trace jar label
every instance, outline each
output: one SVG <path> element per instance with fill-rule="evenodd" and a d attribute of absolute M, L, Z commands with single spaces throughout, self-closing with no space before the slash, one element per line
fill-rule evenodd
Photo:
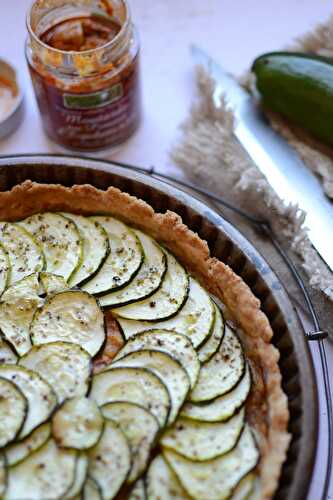
<path fill-rule="evenodd" d="M 70 149 L 85 151 L 92 151 L 106 148 L 123 142 L 133 133 L 139 124 L 141 107 L 138 59 L 137 57 L 129 67 L 118 77 L 116 82 L 110 80 L 104 84 L 102 89 L 98 89 L 94 92 L 88 92 L 80 89 L 61 89 L 30 66 L 33 83 L 45 130 L 50 138 L 60 145 Z"/>
<path fill-rule="evenodd" d="M 113 85 L 110 89 L 106 89 L 98 92 L 93 93 L 81 94 L 70 94 L 68 93 L 64 94 L 63 99 L 64 106 L 69 109 L 86 109 L 102 107 L 112 103 L 123 97 L 123 87 L 121 83 Z"/>

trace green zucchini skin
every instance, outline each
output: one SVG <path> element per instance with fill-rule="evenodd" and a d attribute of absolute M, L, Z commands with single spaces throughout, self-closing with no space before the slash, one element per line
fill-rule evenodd
<path fill-rule="evenodd" d="M 256 86 L 261 96 L 263 106 L 278 113 L 328 145 L 333 146 L 333 60 L 324 57 L 288 52 L 275 52 L 262 55 L 253 62 L 252 70 L 256 77 Z"/>

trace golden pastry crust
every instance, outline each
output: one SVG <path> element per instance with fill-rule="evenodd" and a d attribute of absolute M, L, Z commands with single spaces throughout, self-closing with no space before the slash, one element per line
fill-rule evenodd
<path fill-rule="evenodd" d="M 191 273 L 199 280 L 206 289 L 220 299 L 226 306 L 232 317 L 243 331 L 242 338 L 246 354 L 252 368 L 254 383 L 247 407 L 247 414 L 251 425 L 255 428 L 261 453 L 261 457 L 259 467 L 262 499 L 271 499 L 276 489 L 282 465 L 285 459 L 290 439 L 287 429 L 289 416 L 287 399 L 281 388 L 281 374 L 278 366 L 279 352 L 270 342 L 273 334 L 267 318 L 260 309 L 260 304 L 244 281 L 239 277 L 225 264 L 210 256 L 208 244 L 183 224 L 179 216 L 169 211 L 164 214 L 156 213 L 148 204 L 113 187 L 104 192 L 89 185 L 74 186 L 70 189 L 59 185 L 38 184 L 27 181 L 7 192 L 0 193 L 0 220 L 18 220 L 38 212 L 49 211 L 68 211 L 81 214 L 105 213 L 110 214 L 141 229 L 169 248 L 186 268 Z"/>

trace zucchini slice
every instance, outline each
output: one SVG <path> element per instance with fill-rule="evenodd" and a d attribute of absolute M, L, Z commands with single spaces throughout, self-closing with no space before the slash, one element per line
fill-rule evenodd
<path fill-rule="evenodd" d="M 127 478 L 131 464 L 131 458 L 129 445 L 124 435 L 117 425 L 110 420 L 106 420 L 103 433 L 98 443 L 93 449 L 88 452 L 89 460 L 89 474 L 96 482 L 101 490 L 102 494 L 103 500 L 110 500 L 114 498 Z"/>
<path fill-rule="evenodd" d="M 167 270 L 160 286 L 158 290 L 148 298 L 142 300 L 122 307 L 113 309 L 113 313 L 118 317 L 140 321 L 158 321 L 167 319 L 176 314 L 186 301 L 189 289 L 189 277 L 185 270 L 177 261 L 171 253 L 165 251 L 167 258 Z"/>
<path fill-rule="evenodd" d="M 254 489 L 255 482 L 256 476 L 254 473 L 250 473 L 243 477 L 234 490 L 231 499 L 234 500 L 250 500 L 250 496 L 252 493 Z"/>
<path fill-rule="evenodd" d="M 127 305 L 151 296 L 160 286 L 163 278 L 167 269 L 166 256 L 161 247 L 150 237 L 138 230 L 133 230 L 140 242 L 142 246 L 144 254 L 144 261 L 138 273 L 128 285 L 120 290 L 114 291 L 106 295 L 101 296 L 100 301 L 101 305 L 105 307 Z"/>
<path fill-rule="evenodd" d="M 81 266 L 74 272 L 69 281 L 70 287 L 81 285 L 97 273 L 109 253 L 109 242 L 107 233 L 101 225 L 96 221 L 84 216 L 67 213 L 62 213 L 63 216 L 73 221 L 75 224 L 80 234 L 83 245 L 83 256 Z"/>
<path fill-rule="evenodd" d="M 41 425 L 37 428 L 28 436 L 22 440 L 17 442 L 12 443 L 5 448 L 5 453 L 8 466 L 13 466 L 25 459 L 29 455 L 40 448 L 42 446 L 48 441 L 51 435 L 51 426 L 49 422 L 48 422 Z"/>
<path fill-rule="evenodd" d="M 146 500 L 146 495 L 145 484 L 143 479 L 139 479 L 134 485 L 129 495 L 128 500 Z"/>
<path fill-rule="evenodd" d="M 88 469 L 88 458 L 85 452 L 80 452 L 78 456 L 76 463 L 74 481 L 64 497 L 65 500 L 73 500 L 76 496 L 80 494 L 83 488 L 84 484 L 86 480 Z"/>
<path fill-rule="evenodd" d="M 39 286 L 38 277 L 35 273 L 24 278 L 20 281 L 9 287 L 2 295 L 0 303 L 0 328 L 7 341 L 12 345 L 19 356 L 23 355 L 31 349 L 31 342 L 29 332 L 30 326 L 36 310 L 43 304 L 43 300 L 39 296 Z"/>
<path fill-rule="evenodd" d="M 85 396 L 89 389 L 92 372 L 92 364 L 90 355 L 78 345 L 65 342 L 55 342 L 38 346 L 34 346 L 20 361 L 20 365 L 34 371 L 50 383 L 57 395 L 59 405 L 66 399 L 76 397 Z"/>
<path fill-rule="evenodd" d="M 155 442 L 156 437 L 159 430 L 159 424 L 155 417 L 148 411 L 144 408 L 136 404 L 125 402 L 115 402 L 106 404 L 102 408 L 102 412 L 106 419 L 110 419 L 118 424 L 126 437 L 130 446 L 132 462 L 131 469 L 128 478 L 128 482 L 132 483 L 144 472 L 149 462 L 151 449 Z"/>
<path fill-rule="evenodd" d="M 0 453 L 0 498 L 3 499 L 3 496 L 5 492 L 7 485 L 7 466 L 5 456 L 3 453 Z"/>
<path fill-rule="evenodd" d="M 245 360 L 241 344 L 236 334 L 226 325 L 225 335 L 219 351 L 206 363 L 202 365 L 197 383 L 190 395 L 189 399 L 193 402 L 201 402 L 211 400 L 228 392 L 233 389 L 244 375 L 245 371 Z"/>
<path fill-rule="evenodd" d="M 61 447 L 82 450 L 88 449 L 96 445 L 102 433 L 104 421 L 101 413 L 95 402 L 87 398 L 74 398 L 65 402 L 52 418 L 52 434 L 57 443 Z"/>
<path fill-rule="evenodd" d="M 193 499 L 202 500 L 221 500 L 228 499 L 238 482 L 256 466 L 259 458 L 259 453 L 251 431 L 249 427 L 245 426 L 237 445 L 230 452 L 213 459 L 202 462 L 191 461 L 178 454 L 173 451 L 164 449 L 164 456 L 176 474 L 183 487 Z"/>
<path fill-rule="evenodd" d="M 11 272 L 11 268 L 8 254 L 6 250 L 2 245 L 0 242 L 0 297 L 7 287 L 9 283 Z"/>
<path fill-rule="evenodd" d="M 0 448 L 5 446 L 16 438 L 22 428 L 26 418 L 28 407 L 27 399 L 17 385 L 16 385 L 10 380 L 0 377 Z"/>
<path fill-rule="evenodd" d="M 68 285 L 64 278 L 61 276 L 46 272 L 41 272 L 39 278 L 40 276 L 40 282 L 43 290 L 43 294 L 46 294 L 47 296 L 56 294 L 68 289 Z"/>
<path fill-rule="evenodd" d="M 88 477 L 84 485 L 82 493 L 82 500 L 103 500 L 102 493 L 101 489 L 95 480 L 90 477 Z"/>
<path fill-rule="evenodd" d="M 43 213 L 34 215 L 17 223 L 31 233 L 34 239 L 40 246 L 44 254 L 46 262 L 46 271 L 52 273 L 62 276 L 67 282 L 81 264 L 82 258 L 82 242 L 77 227 L 73 222 L 59 214 L 55 213 Z"/>
<path fill-rule="evenodd" d="M 18 359 L 18 357 L 13 350 L 8 342 L 0 337 L 0 365 L 5 364 L 16 364 Z"/>
<path fill-rule="evenodd" d="M 165 460 L 162 455 L 157 455 L 151 463 L 146 476 L 146 484 L 147 500 L 189 500 L 189 497 L 178 480 L 177 477 Z"/>
<path fill-rule="evenodd" d="M 196 353 L 190 340 L 184 335 L 172 332 L 161 330 L 148 330 L 150 331 L 143 332 L 132 338 L 130 338 L 114 359 L 115 361 L 124 357 L 130 353 L 142 350 L 149 350 L 151 349 L 169 354 L 180 363 L 187 373 L 190 380 L 191 388 L 194 387 L 198 378 L 200 369 L 200 363 Z"/>
<path fill-rule="evenodd" d="M 171 407 L 168 419 L 168 424 L 173 423 L 177 417 L 180 409 L 184 402 L 190 390 L 190 382 L 187 373 L 180 363 L 168 353 L 155 350 L 140 350 L 142 351 L 132 352 L 111 365 L 115 367 L 121 366 L 125 367 L 146 368 L 159 377 L 166 386 L 169 392 L 171 400 Z"/>
<path fill-rule="evenodd" d="M 85 292 L 72 290 L 59 293 L 49 298 L 41 309 L 35 315 L 30 328 L 31 340 L 33 344 L 38 345 L 44 344 L 56 341 L 63 341 L 81 345 L 92 357 L 98 352 L 105 341 L 106 334 L 104 320 L 104 315 L 94 297 Z"/>
<path fill-rule="evenodd" d="M 160 329 L 173 331 L 188 336 L 195 348 L 199 346 L 209 337 L 214 325 L 215 309 L 212 301 L 207 293 L 199 284 L 195 279 L 189 278 L 189 293 L 185 303 L 179 310 L 177 314 L 171 318 L 164 321 L 159 321 L 156 323 L 152 323 L 140 321 L 136 321 L 129 319 L 123 319 L 124 316 L 120 312 L 119 322 L 126 338 L 127 339 L 143 331 L 151 329 Z M 112 311 L 118 315 L 118 309 Z M 174 287 L 178 286 L 176 281 Z"/>
<path fill-rule="evenodd" d="M 251 376 L 249 367 L 247 364 L 245 374 L 236 386 L 230 392 L 207 403 L 203 404 L 194 404 L 189 402 L 185 404 L 181 412 L 181 416 L 182 416 L 196 420 L 200 420 L 210 422 L 214 422 L 225 421 L 232 417 L 236 411 L 243 406 L 249 394 L 251 387 Z"/>
<path fill-rule="evenodd" d="M 140 268 L 142 264 L 144 256 L 140 242 L 132 230 L 123 223 L 111 217 L 103 216 L 99 216 L 90 218 L 99 223 L 105 230 L 107 234 L 110 248 L 110 252 L 97 273 L 82 286 L 82 289 L 93 294 L 104 294 L 123 287 L 132 280 Z"/>
<path fill-rule="evenodd" d="M 212 459 L 228 452 L 235 446 L 242 431 L 244 424 L 244 409 L 243 409 L 226 422 L 210 422 L 196 421 L 184 418 L 179 418 L 172 428 L 166 431 L 161 441 L 162 445 L 173 450 L 187 458 L 194 461 L 203 461 Z"/>
<path fill-rule="evenodd" d="M 102 372 L 94 376 L 91 390 L 90 397 L 96 401 L 99 406 L 103 406 L 107 403 L 122 401 L 138 404 L 142 406 L 152 413 L 158 420 L 160 427 L 165 426 L 169 413 L 171 404 L 169 393 L 165 385 L 159 378 L 146 368 L 130 368 L 120 367 L 118 368 L 112 368 L 107 371 Z"/>
<path fill-rule="evenodd" d="M 224 336 L 225 328 L 224 320 L 221 312 L 219 308 L 214 304 L 215 314 L 214 326 L 211 334 L 205 342 L 200 348 L 198 352 L 198 356 L 201 363 L 207 362 L 217 351 L 219 349 Z"/>
<path fill-rule="evenodd" d="M 77 451 L 59 449 L 56 445 L 54 441 L 51 439 L 37 451 L 28 456 L 25 460 L 10 468 L 8 472 L 8 486 L 3 500 L 20 500 L 24 499 L 43 500 L 51 497 L 55 499 L 61 498 L 69 489 L 74 480 L 77 455 Z"/>
<path fill-rule="evenodd" d="M 36 373 L 22 366 L 12 365 L 0 365 L 0 377 L 5 378 L 13 382 L 21 390 L 28 402 L 28 412 L 23 426 L 18 436 L 19 439 L 22 439 L 29 435 L 31 431 L 47 420 L 53 411 L 57 403 L 56 395 L 50 385 Z"/>
<path fill-rule="evenodd" d="M 7 223 L 0 231 L 0 239 L 8 254 L 11 270 L 9 278 L 9 286 L 29 275 L 40 272 L 44 267 L 45 263 L 43 253 L 40 247 L 30 233 L 20 225 L 13 223 Z"/>

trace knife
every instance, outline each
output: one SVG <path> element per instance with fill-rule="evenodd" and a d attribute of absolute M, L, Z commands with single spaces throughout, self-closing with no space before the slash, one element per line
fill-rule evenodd
<path fill-rule="evenodd" d="M 201 65 L 214 79 L 216 83 L 213 97 L 216 107 L 221 107 L 221 98 L 224 96 L 226 102 L 233 112 L 236 119 L 234 133 L 238 140 L 267 180 L 273 189 L 286 205 L 296 205 L 306 213 L 304 223 L 309 239 L 329 268 L 333 272 L 333 206 L 326 197 L 319 181 L 305 165 L 285 139 L 273 130 L 269 125 L 262 112 L 251 95 L 229 74 L 203 50 L 196 46 L 192 46 L 191 50 L 195 63 Z"/>

